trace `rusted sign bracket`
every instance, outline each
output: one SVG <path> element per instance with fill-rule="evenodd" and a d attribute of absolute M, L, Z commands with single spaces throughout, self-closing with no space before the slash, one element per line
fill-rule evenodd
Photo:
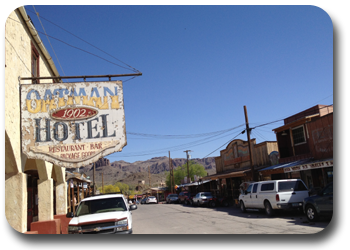
<path fill-rule="evenodd" d="M 85 82 L 87 78 L 108 78 L 110 82 L 112 77 L 119 77 L 136 76 L 140 76 L 143 74 L 140 72 L 138 73 L 123 74 L 105 75 L 97 75 L 79 76 L 57 76 L 39 77 L 19 77 L 19 80 L 32 80 L 51 79 L 55 80 L 68 79 L 77 79 L 81 78 L 84 79 Z"/>

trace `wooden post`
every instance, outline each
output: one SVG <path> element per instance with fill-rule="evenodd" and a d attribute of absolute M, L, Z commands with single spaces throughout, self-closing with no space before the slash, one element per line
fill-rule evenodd
<path fill-rule="evenodd" d="M 293 152 L 293 156 L 295 156 L 295 152 L 294 143 L 292 132 L 291 128 L 289 128 L 290 138 L 291 142 L 292 146 L 291 144 Z"/>
<path fill-rule="evenodd" d="M 151 182 L 150 171 L 150 167 L 148 167 L 149 173 L 149 187 L 151 187 Z"/>
<path fill-rule="evenodd" d="M 169 175 L 170 179 L 170 190 L 172 194 L 173 192 L 173 184 L 172 186 L 173 179 L 172 164 L 171 165 L 170 151 L 168 151 L 169 155 L 169 165 L 170 177 Z"/>
<path fill-rule="evenodd" d="M 71 194 L 70 190 L 71 192 L 70 182 L 68 182 L 68 206 L 69 210 L 67 211 L 71 212 Z"/>
<path fill-rule="evenodd" d="M 191 152 L 191 150 L 187 150 L 183 152 L 186 152 L 187 158 L 187 181 L 189 184 L 189 177 L 190 179 L 189 170 L 189 160 L 188 162 L 189 157 L 188 152 Z"/>
<path fill-rule="evenodd" d="M 246 123 L 246 129 L 248 142 L 250 158 L 251 171 L 252 179 L 253 181 L 257 181 L 255 177 L 253 162 L 252 155 L 253 154 L 251 144 L 250 135 L 250 131 L 247 112 L 246 106 L 244 106 L 245 119 Z"/>
<path fill-rule="evenodd" d="M 96 191 L 95 193 L 96 189 L 95 176 L 95 163 L 94 161 L 93 170 L 93 195 L 95 195 Z"/>
<path fill-rule="evenodd" d="M 74 197 L 75 199 L 74 190 L 74 185 L 73 183 L 73 187 L 72 190 L 73 188 L 72 194 L 73 208 L 73 213 L 75 213 L 75 201 Z"/>
<path fill-rule="evenodd" d="M 84 188 L 84 184 L 82 182 L 82 198 L 83 200 L 85 196 L 85 192 L 84 194 L 85 191 Z"/>
<path fill-rule="evenodd" d="M 77 182 L 77 204 L 79 204 L 80 200 L 80 188 L 79 184 L 81 183 Z"/>
<path fill-rule="evenodd" d="M 171 161 L 172 175 L 173 188 L 172 192 L 175 193 L 175 182 L 174 173 L 173 162 Z"/>

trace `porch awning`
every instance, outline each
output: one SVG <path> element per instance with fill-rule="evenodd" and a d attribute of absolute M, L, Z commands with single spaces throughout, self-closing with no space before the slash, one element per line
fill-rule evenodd
<path fill-rule="evenodd" d="M 292 167 L 307 163 L 312 161 L 312 158 L 307 158 L 309 159 L 304 159 L 291 162 L 287 163 L 283 163 L 271 166 L 258 170 L 259 172 L 273 170 L 282 169 L 288 167 Z"/>
<path fill-rule="evenodd" d="M 82 182 L 91 183 L 91 181 L 84 177 L 86 176 L 85 174 L 81 174 L 76 172 L 71 173 L 71 172 L 66 171 L 65 180 L 68 181 L 69 179 L 73 179 L 79 182 Z"/>
<path fill-rule="evenodd" d="M 208 176 L 203 177 L 204 180 L 213 180 L 226 178 L 235 177 L 244 177 L 246 172 L 249 172 L 250 170 L 251 169 L 247 169 L 245 170 L 237 171 L 233 171 L 229 172 L 216 174 Z"/>
<path fill-rule="evenodd" d="M 210 180 L 206 180 L 199 182 L 188 183 L 184 184 L 178 185 L 178 187 L 193 186 L 196 186 L 204 184 L 211 181 L 211 178 Z"/>
<path fill-rule="evenodd" d="M 285 173 L 292 172 L 308 170 L 320 168 L 331 167 L 333 167 L 333 158 L 329 158 L 331 159 L 317 160 L 315 160 L 294 166 L 290 167 L 284 167 L 284 169 L 283 169 Z"/>

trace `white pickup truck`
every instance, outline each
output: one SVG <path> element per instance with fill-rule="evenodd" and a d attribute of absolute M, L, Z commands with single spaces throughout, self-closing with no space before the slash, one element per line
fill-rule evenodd
<path fill-rule="evenodd" d="M 125 198 L 122 194 L 106 194 L 104 195 L 98 195 L 86 198 L 82 200 L 77 208 L 76 213 L 69 213 L 65 216 L 73 218 L 69 221 L 68 231 L 69 234 L 132 234 L 132 217 L 131 210 L 137 209 L 137 205 L 128 205 Z"/>
<path fill-rule="evenodd" d="M 268 216 L 272 216 L 275 209 L 295 209 L 302 210 L 304 197 L 305 198 L 309 196 L 309 192 L 305 184 L 302 180 L 298 179 L 286 179 L 282 180 L 276 180 L 256 182 L 249 185 L 247 189 L 239 197 L 240 207 L 242 212 L 246 212 L 246 209 L 255 209 L 264 210 Z"/>

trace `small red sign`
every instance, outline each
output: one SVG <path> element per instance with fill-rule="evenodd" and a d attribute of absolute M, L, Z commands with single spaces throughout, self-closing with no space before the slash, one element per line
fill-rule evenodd
<path fill-rule="evenodd" d="M 90 108 L 82 107 L 77 107 L 75 108 L 64 108 L 56 111 L 51 114 L 51 117 L 55 119 L 62 120 L 78 120 L 87 119 L 92 117 L 98 114 L 98 111 L 94 109 Z"/>

